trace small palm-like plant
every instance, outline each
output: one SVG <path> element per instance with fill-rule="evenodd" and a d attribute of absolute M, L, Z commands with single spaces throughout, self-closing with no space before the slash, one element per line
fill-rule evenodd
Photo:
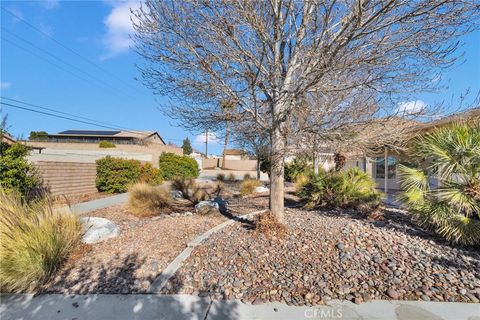
<path fill-rule="evenodd" d="M 419 168 L 415 168 L 399 165 L 398 171 L 403 191 L 402 199 L 407 205 L 420 225 L 434 230 L 448 240 L 457 243 L 475 245 L 480 245 L 480 124 L 477 122 L 472 124 L 462 123 L 456 123 L 446 127 L 436 129 L 430 133 L 415 138 L 411 146 L 411 153 L 420 165 Z M 438 182 L 438 187 L 434 187 L 435 178 Z"/>

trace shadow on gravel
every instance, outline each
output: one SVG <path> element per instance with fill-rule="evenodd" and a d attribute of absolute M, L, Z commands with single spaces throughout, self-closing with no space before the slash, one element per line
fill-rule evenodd
<path fill-rule="evenodd" d="M 106 294 L 110 293 L 117 294 L 121 294 L 143 292 L 138 282 L 145 281 L 153 281 L 152 277 L 139 277 L 135 272 L 142 267 L 145 262 L 143 259 L 139 259 L 137 254 L 130 254 L 123 258 L 114 257 L 109 261 L 100 265 L 99 267 L 94 264 L 90 265 L 84 261 L 79 269 L 75 264 L 76 262 L 70 263 L 59 272 L 56 277 L 47 284 L 42 291 L 42 293 L 69 293 L 82 294 L 93 293 Z"/>
<path fill-rule="evenodd" d="M 469 246 L 454 244 L 447 241 L 433 232 L 419 227 L 412 219 L 410 215 L 403 210 L 387 206 L 384 211 L 382 220 L 368 220 L 365 216 L 358 213 L 353 210 L 341 210 L 319 211 L 319 215 L 336 216 L 341 216 L 364 221 L 378 228 L 392 230 L 403 233 L 407 235 L 421 238 L 430 241 L 435 244 L 461 251 L 461 253 L 470 257 L 476 260 L 480 260 L 480 253 L 477 248 Z M 422 250 L 424 254 L 431 256 L 435 260 L 442 260 L 441 264 L 445 266 L 449 266 L 458 268 L 462 268 L 462 263 L 457 261 L 458 257 L 452 257 L 452 259 L 440 259 L 419 247 L 418 250 Z"/>

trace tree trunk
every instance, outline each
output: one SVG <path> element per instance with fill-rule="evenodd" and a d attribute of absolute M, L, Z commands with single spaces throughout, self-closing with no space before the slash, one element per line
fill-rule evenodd
<path fill-rule="evenodd" d="M 258 154 L 257 155 L 256 171 L 257 180 L 260 180 L 261 176 L 260 166 L 260 162 Z"/>
<path fill-rule="evenodd" d="M 223 169 L 227 168 L 226 167 L 226 152 L 228 144 L 229 134 L 229 124 L 227 120 L 226 123 L 226 127 L 225 142 L 223 155 L 222 168 Z"/>
<path fill-rule="evenodd" d="M 285 141 L 278 126 L 273 131 L 271 139 L 271 152 L 270 197 L 270 209 L 280 223 L 284 223 L 284 153 Z"/>
<path fill-rule="evenodd" d="M 317 176 L 319 172 L 319 156 L 317 152 L 314 152 L 313 156 L 314 164 L 314 175 Z"/>

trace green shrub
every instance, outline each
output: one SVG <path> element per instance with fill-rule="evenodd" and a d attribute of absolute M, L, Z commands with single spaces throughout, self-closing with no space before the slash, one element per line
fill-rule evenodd
<path fill-rule="evenodd" d="M 3 149 L 0 158 L 0 185 L 2 189 L 8 192 L 14 191 L 19 193 L 25 198 L 32 198 L 41 188 L 42 185 L 40 177 L 35 167 L 27 161 L 26 157 L 28 154 L 27 146 L 17 143 Z"/>
<path fill-rule="evenodd" d="M 129 193 L 128 206 L 130 212 L 137 216 L 142 217 L 157 215 L 165 212 L 164 210 L 170 207 L 173 200 L 170 194 L 167 190 L 161 188 L 157 188 L 146 183 L 136 183 L 128 189 Z"/>
<path fill-rule="evenodd" d="M 141 161 L 135 160 L 130 160 L 108 156 L 96 161 L 97 165 L 96 186 L 99 191 L 110 193 L 119 193 L 126 192 L 130 185 L 139 181 L 142 169 Z"/>
<path fill-rule="evenodd" d="M 228 181 L 233 182 L 237 181 L 236 180 L 236 178 L 235 174 L 231 173 L 228 175 Z"/>
<path fill-rule="evenodd" d="M 247 179 L 243 181 L 242 182 L 240 188 L 240 194 L 243 196 L 249 195 L 254 193 L 256 187 L 258 187 L 262 184 L 261 183 L 259 180 L 251 179 Z"/>
<path fill-rule="evenodd" d="M 7 194 L 0 190 L 0 287 L 2 292 L 31 292 L 51 278 L 73 250 L 79 244 L 81 237 L 81 225 L 76 215 L 53 209 L 50 201 L 45 199 L 27 204 L 13 193 Z"/>
<path fill-rule="evenodd" d="M 100 141 L 99 143 L 99 147 L 102 148 L 115 148 L 116 146 L 115 144 L 109 141 Z"/>
<path fill-rule="evenodd" d="M 480 122 L 470 124 L 460 123 L 438 129 L 414 139 L 410 147 L 411 155 L 416 162 L 425 164 L 417 168 L 413 166 L 398 165 L 398 172 L 402 187 L 404 191 L 402 199 L 409 208 L 415 219 L 420 225 L 433 230 L 450 241 L 457 243 L 473 245 L 480 245 Z M 434 177 L 438 182 L 439 188 L 432 188 L 431 181 Z"/>
<path fill-rule="evenodd" d="M 250 174 L 249 173 L 245 173 L 243 177 L 244 182 L 245 180 L 249 180 L 252 179 Z"/>
<path fill-rule="evenodd" d="M 353 168 L 343 172 L 330 172 L 320 171 L 318 176 L 310 175 L 308 181 L 300 189 L 299 194 L 306 203 L 306 207 L 311 209 L 324 208 L 354 208 L 366 213 L 368 211 L 376 209 L 381 204 L 381 195 L 376 189 L 375 181 L 369 177 L 366 173 L 357 168 Z"/>
<path fill-rule="evenodd" d="M 142 182 L 147 183 L 153 185 L 157 185 L 162 184 L 163 180 L 161 176 L 160 171 L 158 168 L 154 168 L 150 163 L 146 163 L 142 165 L 141 166 L 140 171 L 139 182 Z"/>
<path fill-rule="evenodd" d="M 219 181 L 224 182 L 225 180 L 225 175 L 221 173 L 219 173 L 218 175 L 217 173 L 216 180 Z"/>
<path fill-rule="evenodd" d="M 302 174 L 307 175 L 313 173 L 313 167 L 308 157 L 303 156 L 299 156 L 294 158 L 292 162 L 288 163 L 285 164 L 285 170 L 284 168 L 285 176 L 285 181 L 290 182 L 294 182 L 299 175 Z"/>
<path fill-rule="evenodd" d="M 161 176 L 163 180 L 171 180 L 175 178 L 197 178 L 199 174 L 199 169 L 198 164 L 195 159 L 185 155 L 181 156 L 173 153 L 162 153 L 159 159 L 160 176 Z"/>

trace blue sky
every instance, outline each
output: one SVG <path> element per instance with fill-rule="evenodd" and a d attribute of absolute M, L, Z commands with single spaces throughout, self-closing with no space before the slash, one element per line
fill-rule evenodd
<path fill-rule="evenodd" d="M 87 1 L 63 2 L 51 1 L 2 1 L 1 5 L 41 31 L 37 31 L 5 11 L 1 10 L 1 92 L 2 96 L 56 109 L 124 127 L 142 130 L 157 130 L 168 141 L 178 144 L 187 136 L 194 142 L 194 146 L 203 151 L 202 137 L 194 133 L 189 133 L 175 126 L 157 110 L 158 98 L 134 78 L 139 75 L 135 65 L 141 59 L 129 48 L 130 42 L 127 34 L 131 31 L 128 8 L 135 2 L 103 1 Z M 441 82 L 448 85 L 448 89 L 436 94 L 426 93 L 412 96 L 412 101 L 420 100 L 424 103 L 429 104 L 456 99 L 469 88 L 472 92 L 470 100 L 480 91 L 480 32 L 478 31 L 463 38 L 465 55 L 465 62 L 442 75 Z M 92 129 L 96 127 L 11 108 L 5 106 L 2 112 L 7 114 L 12 135 L 27 137 L 31 130 L 44 130 L 51 133 L 73 128 Z M 219 153 L 222 146 L 214 141 L 209 146 L 209 152 Z M 72 53 L 44 34 L 49 35 L 78 54 Z M 50 53 L 68 63 L 57 61 Z M 45 59 L 63 68 L 63 70 L 45 61 Z M 87 58 L 89 63 L 77 55 Z"/>

